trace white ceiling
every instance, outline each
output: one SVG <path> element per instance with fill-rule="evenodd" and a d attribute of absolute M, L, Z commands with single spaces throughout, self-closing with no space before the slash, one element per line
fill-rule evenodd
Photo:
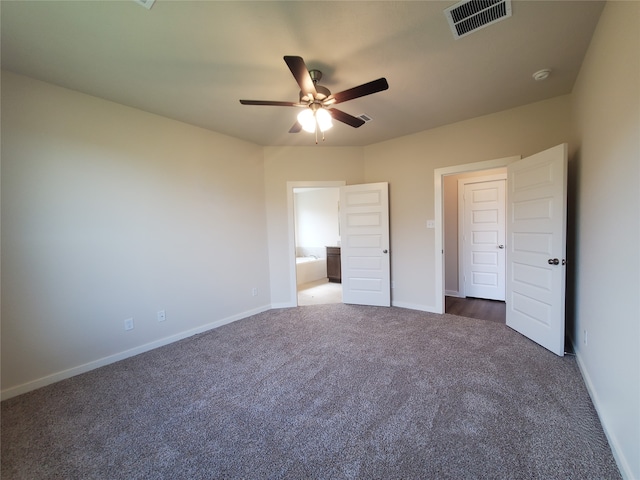
<path fill-rule="evenodd" d="M 284 54 L 304 57 L 308 67 L 323 71 L 322 84 L 335 93 L 385 76 L 390 86 L 388 90 L 340 104 L 340 109 L 353 115 L 365 113 L 374 120 L 357 129 L 338 123 L 327 132 L 325 146 L 362 146 L 561 95 L 570 93 L 604 3 L 592 1 L 512 1 L 512 17 L 455 41 L 443 12 L 456 1 L 320 1 L 179 1 L 157 0 L 149 11 L 131 0 L 115 1 L 1 1 L 1 61 L 4 69 L 263 145 L 314 145 L 313 133 L 288 134 L 299 109 L 286 107 L 240 105 L 238 99 L 297 101 L 299 88 L 283 59 Z M 533 81 L 532 74 L 543 67 L 552 69 L 552 75 L 544 82 Z"/>

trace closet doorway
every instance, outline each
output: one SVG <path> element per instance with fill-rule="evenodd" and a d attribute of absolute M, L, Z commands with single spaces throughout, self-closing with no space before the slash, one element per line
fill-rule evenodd
<path fill-rule="evenodd" d="M 478 318 L 493 316 L 498 308 L 500 314 L 494 320 L 504 323 L 504 303 L 493 305 L 494 300 L 466 298 L 461 284 L 464 259 L 461 256 L 459 230 L 461 229 L 459 219 L 460 214 L 458 188 L 461 179 L 494 175 L 504 175 L 507 165 L 520 159 L 519 155 L 500 159 L 437 169 L 434 173 L 436 196 L 436 206 L 435 210 L 436 220 L 436 252 L 440 253 L 436 258 L 436 300 L 435 311 L 439 313 L 449 312 L 460 315 L 463 310 L 465 315 Z M 470 315 L 470 310 L 477 312 Z"/>

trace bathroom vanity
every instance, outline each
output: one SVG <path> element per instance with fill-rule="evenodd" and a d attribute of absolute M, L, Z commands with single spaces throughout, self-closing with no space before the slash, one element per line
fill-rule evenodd
<path fill-rule="evenodd" d="M 339 246 L 326 246 L 327 276 L 330 282 L 341 283 L 341 255 Z"/>

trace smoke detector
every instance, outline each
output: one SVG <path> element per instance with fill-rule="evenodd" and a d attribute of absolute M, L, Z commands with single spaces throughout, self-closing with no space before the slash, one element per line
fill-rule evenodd
<path fill-rule="evenodd" d="M 532 75 L 533 79 L 537 81 L 541 81 L 546 80 L 549 76 L 552 70 L 548 69 L 543 69 L 536 72 Z"/>

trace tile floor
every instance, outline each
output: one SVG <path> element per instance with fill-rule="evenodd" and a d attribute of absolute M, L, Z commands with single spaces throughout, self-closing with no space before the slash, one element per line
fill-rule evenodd
<path fill-rule="evenodd" d="M 303 284 L 298 286 L 298 306 L 337 303 L 342 303 L 342 285 L 338 283 L 328 282 L 328 279 L 323 279 L 305 284 Z"/>

